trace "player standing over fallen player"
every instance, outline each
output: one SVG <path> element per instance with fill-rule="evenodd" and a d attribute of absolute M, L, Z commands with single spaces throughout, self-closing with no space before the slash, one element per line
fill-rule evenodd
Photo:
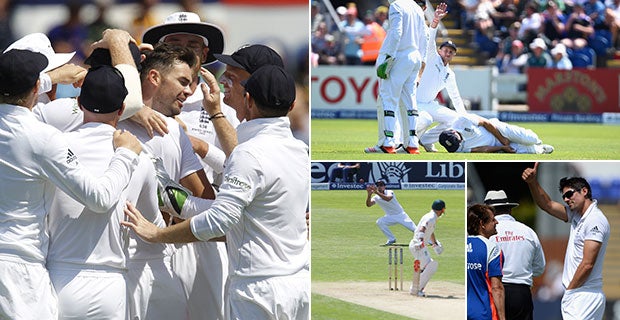
<path fill-rule="evenodd" d="M 561 309 L 563 319 L 602 319 L 604 315 L 606 300 L 603 290 L 603 263 L 610 234 L 610 225 L 604 214 L 598 207 L 597 200 L 592 199 L 592 192 L 590 184 L 582 177 L 562 178 L 559 183 L 559 190 L 565 203 L 563 204 L 553 201 L 537 181 L 537 171 L 540 164 L 536 163 L 533 168 L 526 168 L 522 174 L 523 180 L 527 183 L 534 200 L 539 207 L 554 217 L 571 224 L 570 233 L 564 261 L 562 283 L 566 290 L 562 298 Z"/>
<path fill-rule="evenodd" d="M 390 3 L 389 12 L 389 29 L 380 50 L 379 56 L 376 62 L 377 75 L 380 79 L 379 98 L 380 109 L 378 113 L 379 140 L 377 145 L 365 149 L 365 153 L 395 153 L 398 146 L 394 134 L 396 127 L 396 112 L 400 110 L 401 114 L 405 111 L 398 106 L 401 100 L 406 110 L 406 114 L 402 115 L 400 126 L 403 130 L 403 148 L 406 153 L 419 154 L 417 137 L 415 129 L 418 112 L 416 101 L 415 83 L 427 49 L 428 33 L 423 10 L 417 2 L 410 0 L 396 0 Z"/>
<path fill-rule="evenodd" d="M 384 210 L 385 215 L 376 221 L 377 225 L 388 239 L 385 245 L 390 245 L 396 243 L 396 238 L 389 228 L 390 225 L 398 224 L 402 225 L 414 233 L 417 226 L 415 224 L 404 210 L 396 198 L 396 196 L 392 190 L 387 190 L 384 180 L 378 180 L 375 185 L 367 185 L 367 197 L 366 202 L 367 208 L 377 204 Z"/>
<path fill-rule="evenodd" d="M 423 297 L 425 294 L 424 289 L 427 283 L 437 270 L 438 262 L 431 258 L 426 245 L 431 245 L 436 254 L 440 255 L 443 251 L 443 246 L 436 237 L 434 233 L 437 219 L 445 213 L 446 205 L 443 200 L 438 199 L 434 201 L 431 207 L 433 209 L 425 214 L 420 220 L 415 231 L 413 239 L 410 241 L 409 248 L 414 257 L 414 278 L 413 283 L 410 289 L 410 294 Z"/>

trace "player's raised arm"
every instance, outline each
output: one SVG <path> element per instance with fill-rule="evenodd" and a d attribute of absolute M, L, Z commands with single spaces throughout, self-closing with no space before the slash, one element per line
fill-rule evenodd
<path fill-rule="evenodd" d="M 522 175 L 522 179 L 527 183 L 531 194 L 534 200 L 539 207 L 543 210 L 555 217 L 563 221 L 568 221 L 568 217 L 565 206 L 560 203 L 553 201 L 542 187 L 537 180 L 537 172 L 539 164 L 540 163 L 536 162 L 533 168 L 527 168 L 523 171 Z"/>

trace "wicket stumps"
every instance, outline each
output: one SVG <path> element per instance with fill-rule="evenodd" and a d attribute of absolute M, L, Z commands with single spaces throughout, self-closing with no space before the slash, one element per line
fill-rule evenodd
<path fill-rule="evenodd" d="M 389 272 L 388 280 L 389 290 L 399 290 L 398 282 L 399 274 L 400 269 L 400 290 L 403 290 L 403 247 L 409 246 L 405 244 L 395 244 L 388 246 L 388 274 Z M 394 274 L 394 287 L 392 287 L 392 274 Z"/>

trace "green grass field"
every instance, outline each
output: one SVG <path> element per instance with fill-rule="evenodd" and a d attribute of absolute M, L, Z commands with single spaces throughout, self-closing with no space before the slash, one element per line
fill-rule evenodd
<path fill-rule="evenodd" d="M 374 282 L 385 281 L 387 288 L 388 264 L 387 249 L 380 246 L 387 240 L 374 222 L 385 213 L 376 205 L 370 208 L 365 207 L 366 191 L 311 191 L 312 281 L 333 282 L 346 282 L 361 281 Z M 441 256 L 431 255 L 440 262 L 438 270 L 431 281 L 440 280 L 461 284 L 465 284 L 464 253 L 465 239 L 464 190 L 395 190 L 397 198 L 405 210 L 416 224 L 423 215 L 429 211 L 433 200 L 440 198 L 446 202 L 446 214 L 438 220 L 435 232 L 436 237 L 441 241 L 445 249 Z M 312 319 L 400 319 L 394 315 L 376 310 L 368 311 L 357 305 L 352 306 L 339 300 L 319 295 L 312 294 Z M 391 227 L 399 243 L 409 243 L 413 235 L 401 225 L 396 225 Z M 412 274 L 411 257 L 407 247 L 404 252 L 407 258 L 403 274 L 408 275 Z"/>
<path fill-rule="evenodd" d="M 544 143 L 553 145 L 555 150 L 552 154 L 540 155 L 516 154 L 480 154 L 448 153 L 440 144 L 435 144 L 440 153 L 427 153 L 422 150 L 420 155 L 397 154 L 393 155 L 381 154 L 367 154 L 363 152 L 364 148 L 374 145 L 377 141 L 377 120 L 328 119 L 312 119 L 311 124 L 311 158 L 315 160 L 383 160 L 387 159 L 394 160 L 483 160 L 556 160 L 560 159 L 583 160 L 597 160 L 620 159 L 620 138 L 620 126 L 593 124 L 555 123 L 510 123 L 534 130 Z"/>

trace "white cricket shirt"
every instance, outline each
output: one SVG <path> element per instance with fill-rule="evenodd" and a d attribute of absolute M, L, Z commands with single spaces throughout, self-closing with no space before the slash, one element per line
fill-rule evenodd
<path fill-rule="evenodd" d="M 308 147 L 300 140 L 295 139 L 291 134 L 289 117 L 253 119 L 237 126 L 239 143 L 227 161 L 223 183 L 212 207 L 205 212 L 191 219 L 191 232 L 202 241 L 226 234 L 230 266 L 230 275 L 243 277 L 292 275 L 304 269 L 309 263 L 310 253 L 306 233 L 305 213 L 309 198 L 309 160 Z"/>
<path fill-rule="evenodd" d="M 571 224 L 570 234 L 566 251 L 562 280 L 564 287 L 568 287 L 576 271 L 579 264 L 583 259 L 583 249 L 586 240 L 591 240 L 599 242 L 602 244 L 593 268 L 586 281 L 582 284 L 581 288 L 589 288 L 598 290 L 602 290 L 603 282 L 602 275 L 603 263 L 610 234 L 610 226 L 607 219 L 601 210 L 597 207 L 597 200 L 593 200 L 593 202 L 582 216 L 566 207 L 568 216 L 568 220 Z"/>
<path fill-rule="evenodd" d="M 87 268 L 95 266 L 104 266 L 120 269 L 126 268 L 126 256 L 128 231 L 120 226 L 120 221 L 124 220 L 123 210 L 128 194 L 139 194 L 148 174 L 154 174 L 151 164 L 146 156 L 141 156 L 139 164 L 132 176 L 129 185 L 117 199 L 115 206 L 105 212 L 95 212 L 69 197 L 66 193 L 59 191 L 55 193 L 49 213 L 48 226 L 50 241 L 47 264 L 51 268 L 59 267 L 63 268 L 68 267 Z M 83 125 L 77 130 L 64 134 L 72 151 L 76 154 L 85 169 L 97 177 L 102 176 L 108 164 L 114 153 L 112 142 L 115 128 L 107 124 L 90 122 Z M 147 171 L 149 165 L 152 171 Z"/>
<path fill-rule="evenodd" d="M 123 121 L 119 122 L 117 128 L 128 130 L 133 134 L 143 143 L 146 150 L 153 155 L 162 158 L 164 166 L 171 179 L 178 182 L 183 178 L 203 168 L 193 150 L 190 140 L 177 122 L 173 118 L 167 117 L 153 110 L 155 112 L 166 121 L 169 133 L 163 136 L 155 133 L 153 138 L 149 137 L 145 129 L 132 121 Z"/>
<path fill-rule="evenodd" d="M 426 65 L 421 77 L 419 85 L 416 90 L 416 100 L 420 103 L 430 103 L 435 100 L 438 94 L 445 88 L 458 113 L 462 114 L 466 113 L 465 107 L 458 88 L 455 75 L 449 66 L 444 64 L 442 59 L 435 47 L 437 28 L 430 28 L 430 35 L 428 49 L 425 61 Z"/>
<path fill-rule="evenodd" d="M 44 263 L 47 255 L 49 239 L 47 232 L 44 228 L 56 186 L 61 190 L 93 210 L 99 212 L 105 212 L 116 204 L 122 191 L 129 181 L 131 173 L 138 163 L 138 156 L 133 152 L 125 148 L 118 148 L 103 177 L 95 177 L 77 163 L 79 159 L 71 149 L 60 131 L 37 120 L 31 111 L 23 107 L 2 104 L 0 108 L 0 178 L 2 182 L 0 186 L 0 255 L 10 255 L 27 261 Z"/>
<path fill-rule="evenodd" d="M 382 208 L 386 215 L 395 215 L 404 214 L 405 212 L 403 208 L 398 201 L 395 194 L 392 190 L 385 189 L 384 194 L 387 196 L 392 196 L 392 199 L 389 201 L 384 200 L 379 195 L 375 195 L 371 198 L 371 202 L 378 204 Z"/>
<path fill-rule="evenodd" d="M 546 263 L 543 250 L 537 235 L 531 228 L 524 224 L 515 220 L 510 214 L 502 214 L 494 216 L 498 222 L 496 228 L 498 233 L 490 237 L 491 241 L 495 242 L 504 254 L 503 276 L 502 282 L 514 284 L 525 284 L 529 286 L 533 286 L 533 277 L 541 275 L 544 271 Z"/>
<path fill-rule="evenodd" d="M 427 213 L 423 215 L 418 224 L 416 230 L 414 234 L 414 239 L 419 239 L 423 238 L 425 243 L 431 243 L 431 236 L 434 232 L 436 224 L 437 218 L 437 214 L 432 210 Z M 422 231 L 423 226 L 425 229 L 425 231 Z"/>
<path fill-rule="evenodd" d="M 421 8 L 411 0 L 394 0 L 389 7 L 389 20 L 390 26 L 386 33 L 386 36 L 380 50 L 380 54 L 386 54 L 395 57 L 397 52 L 402 51 L 419 51 L 422 60 L 426 54 L 427 46 L 428 32 L 423 12 Z"/>

